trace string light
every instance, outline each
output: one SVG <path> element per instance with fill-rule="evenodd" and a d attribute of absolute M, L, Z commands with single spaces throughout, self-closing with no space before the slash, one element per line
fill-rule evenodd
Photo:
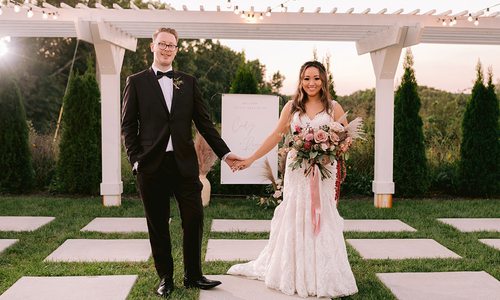
<path fill-rule="evenodd" d="M 234 13 L 236 14 L 240 14 L 239 13 L 238 5 L 235 5 L 234 9 Z"/>
<path fill-rule="evenodd" d="M 56 12 L 55 11 L 52 15 L 53 20 L 57 20 L 58 18 L 58 13 Z"/>
<path fill-rule="evenodd" d="M 474 22 L 474 25 L 477 26 L 479 25 L 479 21 L 477 16 Z"/>
<path fill-rule="evenodd" d="M 16 2 L 14 7 L 14 11 L 17 13 L 19 13 L 21 9 L 20 5 Z"/>
<path fill-rule="evenodd" d="M 232 7 L 231 0 L 227 0 L 227 9 L 231 9 Z"/>
<path fill-rule="evenodd" d="M 471 12 L 470 14 L 469 12 L 467 20 L 470 22 L 474 21 L 473 20 Z"/>
<path fill-rule="evenodd" d="M 3 13 L 2 7 L 0 4 L 0 15 L 4 14 Z"/>
<path fill-rule="evenodd" d="M 442 24 L 442 26 L 446 26 L 447 24 L 445 19 L 443 19 Z"/>
<path fill-rule="evenodd" d="M 263 20 L 264 16 L 262 12 L 261 11 L 259 18 L 261 20 Z"/>
<path fill-rule="evenodd" d="M 42 13 L 42 18 L 44 19 L 48 19 L 48 15 L 44 10 Z"/>
<path fill-rule="evenodd" d="M 31 7 L 30 7 L 27 13 L 27 17 L 30 18 L 32 18 L 34 14 L 34 13 Z"/>

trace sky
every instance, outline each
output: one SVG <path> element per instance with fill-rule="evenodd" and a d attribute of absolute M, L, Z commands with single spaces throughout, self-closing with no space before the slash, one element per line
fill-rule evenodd
<path fill-rule="evenodd" d="M 278 71 L 286 77 L 281 93 L 286 94 L 293 94 L 297 86 L 299 68 L 306 61 L 311 60 L 315 48 L 320 59 L 328 54 L 330 54 L 336 93 L 340 95 L 347 95 L 359 90 L 372 88 L 376 85 L 370 54 L 358 55 L 354 42 L 252 40 L 221 40 L 221 43 L 236 51 L 244 51 L 248 60 L 257 59 L 266 66 L 266 79 L 270 80 L 273 74 Z M 475 79 L 475 67 L 479 59 L 485 69 L 492 66 L 495 82 L 500 82 L 500 45 L 470 45 L 420 44 L 411 47 L 414 57 L 414 67 L 418 84 L 453 92 L 469 92 Z M 352 7 L 358 13 L 369 7 L 373 13 L 387 7 L 389 13 L 404 8 L 404 14 L 419 8 L 422 14 L 434 8 L 440 13 L 451 9 L 453 14 L 465 10 L 475 12 L 491 6 L 490 12 L 500 11 L 500 0 L 438 0 L 403 1 L 389 0 L 324 1 L 314 0 L 269 0 L 265 1 L 231 0 L 231 5 L 238 5 L 239 9 L 247 10 L 252 6 L 258 11 L 264 11 L 269 6 L 277 9 L 281 3 L 286 3 L 289 11 L 296 11 L 303 6 L 306 12 L 311 12 L 320 6 L 322 12 L 328 12 L 336 6 L 339 12 L 344 12 Z M 204 6 L 205 10 L 214 11 L 219 4 L 222 10 L 227 10 L 227 0 L 206 0 L 202 1 L 184 0 L 166 0 L 165 2 L 180 10 L 184 4 L 191 10 L 199 10 L 200 5 Z M 402 73 L 403 49 L 395 80 L 395 86 L 399 83 Z"/>

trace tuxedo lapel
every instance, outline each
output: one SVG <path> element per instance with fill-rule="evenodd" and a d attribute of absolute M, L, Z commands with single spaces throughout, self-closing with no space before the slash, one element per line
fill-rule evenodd
<path fill-rule="evenodd" d="M 160 101 L 163 108 L 164 108 L 167 115 L 171 115 L 166 104 L 165 98 L 162 91 L 157 78 L 156 77 L 152 68 L 150 68 L 148 73 L 147 71 L 148 80 L 152 86 L 156 94 L 157 95 L 156 100 Z"/>

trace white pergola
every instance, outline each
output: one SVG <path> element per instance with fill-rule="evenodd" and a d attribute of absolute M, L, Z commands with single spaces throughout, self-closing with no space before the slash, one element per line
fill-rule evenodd
<path fill-rule="evenodd" d="M 137 38 L 149 38 L 158 27 L 171 27 L 177 29 L 181 38 L 284 40 L 355 41 L 358 55 L 370 53 L 376 79 L 375 120 L 375 157 L 373 188 L 375 207 L 391 207 L 394 191 L 393 166 L 394 80 L 398 62 L 403 48 L 422 43 L 500 45 L 500 23 L 499 12 L 478 11 L 474 12 L 464 11 L 453 14 L 451 10 L 439 13 L 434 10 L 422 13 L 419 9 L 406 13 L 402 9 L 388 13 L 386 9 L 371 13 L 369 8 L 356 14 L 352 8 L 342 13 L 335 8 L 323 13 L 319 7 L 313 12 L 304 12 L 303 7 L 296 12 L 273 12 L 270 17 L 259 18 L 263 12 L 248 11 L 250 17 L 242 18 L 231 11 L 221 11 L 219 7 L 213 11 L 206 11 L 202 5 L 199 11 L 177 10 L 170 7 L 166 9 L 140 9 L 131 3 L 131 9 L 124 9 L 115 4 L 111 9 L 98 4 L 93 9 L 82 4 L 72 7 L 62 3 L 60 8 L 44 3 L 44 7 L 23 6 L 20 12 L 15 12 L 14 3 L 1 7 L 0 24 L 0 36 L 25 37 L 74 37 L 94 44 L 96 50 L 98 79 L 101 91 L 102 135 L 102 181 L 100 189 L 104 205 L 109 206 L 121 205 L 122 190 L 120 154 L 120 75 L 125 49 L 136 51 Z M 470 17 L 479 20 L 479 25 L 466 20 Z M 27 13 L 30 7 L 35 14 L 28 18 Z M 458 20 L 453 26 L 447 25 L 453 20 Z"/>

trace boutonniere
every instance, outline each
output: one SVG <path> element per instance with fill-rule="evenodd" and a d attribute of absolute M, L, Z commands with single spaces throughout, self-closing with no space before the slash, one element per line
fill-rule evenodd
<path fill-rule="evenodd" d="M 183 83 L 182 79 L 179 77 L 175 78 L 173 80 L 173 85 L 178 91 Z"/>

